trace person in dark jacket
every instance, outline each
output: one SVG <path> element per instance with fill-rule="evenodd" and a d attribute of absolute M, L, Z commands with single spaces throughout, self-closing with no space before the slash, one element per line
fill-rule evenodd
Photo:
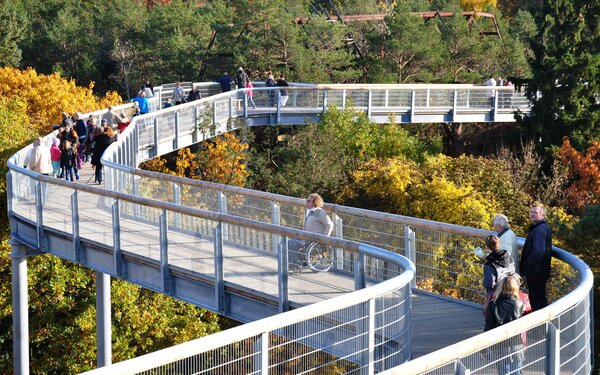
<path fill-rule="evenodd" d="M 248 75 L 245 73 L 242 67 L 239 67 L 237 72 L 236 75 L 235 80 L 237 87 L 237 89 L 241 89 L 245 88 L 249 79 Z"/>
<path fill-rule="evenodd" d="M 201 99 L 201 94 L 199 90 L 197 88 L 195 84 L 192 84 L 192 87 L 188 95 L 186 102 L 190 102 Z"/>
<path fill-rule="evenodd" d="M 517 319 L 523 315 L 524 305 L 519 296 L 520 282 L 517 275 L 510 275 L 500 280 L 494 293 L 492 299 L 486 308 L 484 331 L 488 331 Z M 494 353 L 494 360 L 498 360 L 498 374 L 520 374 L 524 357 L 524 345 L 522 335 L 518 335 L 492 347 L 492 353 Z"/>
<path fill-rule="evenodd" d="M 484 267 L 483 285 L 489 295 L 501 280 L 508 275 L 515 273 L 515 264 L 509 253 L 505 250 L 500 249 L 500 240 L 495 234 L 487 237 L 485 242 L 486 246 L 491 252 L 486 257 Z"/>
<path fill-rule="evenodd" d="M 94 138 L 93 154 L 92 155 L 91 163 L 95 168 L 95 180 L 98 184 L 102 184 L 102 167 L 101 158 L 104 153 L 111 143 L 115 142 L 115 136 L 114 132 L 111 127 L 105 125 L 102 129 L 102 134 L 96 135 Z"/>
<path fill-rule="evenodd" d="M 551 268 L 552 235 L 551 230 L 545 219 L 546 210 L 542 204 L 536 204 L 531 207 L 530 216 L 531 223 L 529 230 L 523 249 L 519 269 L 519 273 L 525 278 L 528 287 L 530 300 L 533 311 L 541 309 L 547 306 L 546 285 L 550 276 Z"/>
<path fill-rule="evenodd" d="M 231 90 L 231 87 L 234 82 L 228 74 L 227 72 L 224 72 L 222 76 L 215 81 L 220 84 L 221 90 L 222 92 L 226 92 Z"/>
<path fill-rule="evenodd" d="M 281 108 L 285 107 L 289 98 L 288 93 L 286 89 L 280 89 L 280 104 Z M 282 74 L 275 84 L 280 87 L 288 87 L 289 85 L 284 75 Z"/>

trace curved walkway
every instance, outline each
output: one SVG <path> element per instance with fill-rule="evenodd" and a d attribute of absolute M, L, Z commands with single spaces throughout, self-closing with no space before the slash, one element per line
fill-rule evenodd
<path fill-rule="evenodd" d="M 217 224 L 212 242 L 212 248 L 203 258 L 209 260 L 212 250 L 213 283 L 209 289 L 216 304 L 209 307 L 223 313 L 225 306 L 220 298 L 227 296 L 233 301 L 242 301 L 239 288 L 232 292 L 231 283 L 227 284 L 226 272 L 223 268 L 227 260 L 219 264 L 218 259 L 227 253 L 228 244 L 235 244 L 235 248 L 241 249 L 248 254 L 276 250 L 270 257 L 272 260 L 276 253 L 276 262 L 269 268 L 276 269 L 277 277 L 271 276 L 275 282 L 270 285 L 277 285 L 277 306 L 281 312 L 293 307 L 294 297 L 290 295 L 289 281 L 295 277 L 287 274 L 285 263 L 286 258 L 281 256 L 285 251 L 285 246 L 274 246 L 287 237 L 297 237 L 329 243 L 346 251 L 353 249 L 352 243 L 338 239 L 320 238 L 290 229 L 281 228 L 266 224 L 259 224 L 256 220 L 295 226 L 300 216 L 297 208 L 302 206 L 302 200 L 242 189 L 211 184 L 159 175 L 134 169 L 137 164 L 148 157 L 159 155 L 173 149 L 183 147 L 186 143 L 199 141 L 202 137 L 213 135 L 227 130 L 226 119 L 231 116 L 220 116 L 218 109 L 221 103 L 229 103 L 228 111 L 238 115 L 249 116 L 246 111 L 234 110 L 232 98 L 240 93 L 236 92 L 227 97 L 218 95 L 213 99 L 204 100 L 197 104 L 190 104 L 157 113 L 140 117 L 135 125 L 126 131 L 117 145 L 104 154 L 107 167 L 107 184 L 113 192 L 102 193 L 96 188 L 80 188 L 66 182 L 57 182 L 44 177 L 32 176 L 42 184 L 38 184 L 17 167 L 18 161 L 13 159 L 9 181 L 9 212 L 14 213 L 12 218 L 17 230 L 12 232 L 20 240 L 46 251 L 56 251 L 54 245 L 61 245 L 56 254 L 80 262 L 96 262 L 94 267 L 108 273 L 129 279 L 157 290 L 189 300 L 194 297 L 177 295 L 178 289 L 189 290 L 191 285 L 189 280 L 196 279 L 196 286 L 208 281 L 200 277 L 181 277 L 185 272 L 176 264 L 177 252 L 170 247 L 185 244 L 187 240 L 176 240 L 185 228 L 190 233 L 199 233 L 196 240 L 206 240 L 206 226 L 202 221 L 212 221 Z M 403 253 L 417 264 L 417 281 L 425 281 L 433 278 L 442 277 L 450 283 L 456 282 L 455 276 L 460 273 L 459 269 L 438 269 L 435 252 L 435 248 L 451 246 L 460 251 L 468 251 L 473 241 L 484 236 L 489 232 L 409 218 L 331 205 L 327 207 L 334 216 L 340 237 L 361 240 Z M 396 336 L 391 332 L 399 330 L 397 317 L 392 319 L 392 331 L 386 331 L 386 324 L 374 315 L 367 312 L 370 308 L 352 313 L 334 313 L 324 320 L 318 310 L 323 308 L 329 301 L 325 301 L 312 306 L 316 311 L 301 309 L 269 319 L 259 322 L 268 326 L 273 322 L 293 316 L 305 316 L 309 312 L 314 315 L 304 325 L 304 332 L 312 332 L 310 336 L 298 336 L 286 330 L 282 337 L 296 338 L 297 342 L 321 348 L 327 352 L 338 356 L 338 362 L 343 359 L 347 368 L 357 365 L 369 372 L 382 370 L 398 363 L 398 359 L 405 358 L 406 350 L 400 349 L 405 354 L 397 357 L 391 355 L 392 348 L 390 338 Z M 395 261 L 387 255 L 364 246 L 353 247 L 362 255 L 358 256 L 343 252 L 339 255 L 335 271 L 324 275 L 318 275 L 322 280 L 333 275 L 340 280 L 345 278 L 354 283 L 354 287 L 358 289 L 364 285 L 369 285 L 376 280 L 389 280 L 379 285 L 352 293 L 353 298 L 365 298 L 368 289 L 375 290 L 389 284 L 402 269 L 389 268 Z M 312 338 L 317 326 L 323 328 L 323 322 L 331 322 L 343 316 L 351 321 L 361 316 L 369 321 L 368 325 L 375 324 L 376 330 L 367 329 L 368 337 L 363 337 L 367 346 L 358 346 L 364 348 L 371 348 L 366 352 L 362 349 L 349 350 L 343 345 L 334 348 L 319 339 Z M 415 311 L 426 304 L 431 304 L 432 310 L 438 312 L 440 317 L 449 315 L 449 300 L 444 297 L 435 297 L 427 293 L 421 292 L 412 298 L 412 314 L 406 314 L 407 303 L 404 304 L 404 316 L 411 320 L 414 337 L 412 344 L 416 343 L 419 335 L 434 332 L 445 338 L 441 329 L 454 330 L 453 325 L 442 322 L 429 312 L 428 318 L 420 319 L 426 329 L 417 331 L 416 326 L 419 322 L 419 318 Z M 98 214 L 86 219 L 89 223 L 99 219 L 111 224 L 112 230 L 100 234 L 103 239 L 95 239 L 81 231 L 82 226 L 81 217 L 76 216 L 77 206 L 83 202 L 90 203 L 105 213 L 113 212 L 103 219 Z M 71 201 L 70 209 L 63 206 L 54 208 L 62 212 L 62 216 L 71 220 L 56 220 L 55 224 L 64 226 L 55 236 L 52 232 L 52 217 L 60 217 L 49 212 L 51 207 L 43 198 L 45 184 L 63 187 L 47 193 L 60 194 Z M 521 320 L 528 323 L 552 320 L 554 316 L 564 316 L 565 311 L 572 311 L 564 305 L 572 302 L 577 298 L 576 310 L 589 320 L 589 310 L 582 310 L 577 306 L 590 302 L 574 292 L 567 296 L 563 303 L 559 310 L 552 308 L 547 309 L 546 314 L 531 314 L 537 319 Z M 260 366 L 254 361 L 253 370 L 243 370 L 247 372 L 260 371 L 264 373 L 272 365 L 268 354 L 259 348 L 266 349 L 271 356 L 274 350 L 272 342 L 263 338 L 276 333 L 281 334 L 279 330 L 266 335 L 262 334 L 263 340 L 253 340 L 254 354 L 249 354 L 251 359 L 258 355 Z M 564 353 L 584 353 L 573 349 L 575 347 L 585 348 L 589 342 L 589 326 L 577 324 L 583 333 L 588 332 L 587 336 L 575 335 L 573 340 L 568 339 L 572 333 L 567 334 L 559 324 L 558 332 L 565 332 L 558 342 L 565 340 Z M 473 298 L 476 302 L 481 294 L 473 288 L 478 282 L 477 275 L 461 275 L 477 279 L 476 284 L 469 285 L 447 284 L 458 291 L 466 298 Z M 212 108 L 212 128 L 206 133 L 198 128 L 199 108 Z M 225 331 L 218 335 L 200 339 L 203 344 L 219 350 L 218 342 L 228 342 L 236 332 Z M 566 255 L 562 258 L 580 272 L 579 279 L 581 283 L 578 290 L 589 288 L 589 277 L 584 268 Z M 396 313 L 387 313 L 386 300 L 393 301 L 389 296 L 382 299 L 375 298 L 368 304 L 386 316 L 394 317 Z M 213 209 L 222 213 L 212 214 L 191 207 L 181 208 L 186 196 L 193 196 L 202 209 Z M 131 247 L 145 244 L 147 260 L 132 257 L 135 251 L 127 251 L 127 242 Z M 456 316 L 462 316 L 465 325 L 480 321 L 480 310 L 471 308 L 478 313 L 469 318 L 463 311 L 458 311 L 453 320 L 456 325 Z M 309 290 L 317 284 L 304 274 L 297 278 L 308 280 L 309 284 L 299 288 L 300 291 Z M 537 356 L 528 366 L 531 370 L 545 364 Z M 482 342 L 490 342 L 502 340 L 506 336 L 505 332 L 494 339 L 487 334 Z M 362 333 L 363 326 L 357 322 L 344 325 Z M 240 258 L 240 264 L 249 264 L 248 257 L 232 254 L 229 259 Z M 260 277 L 252 280 L 262 280 L 260 288 L 268 288 L 269 284 L 259 270 Z M 181 355 L 183 347 L 179 346 L 165 352 L 178 353 L 172 360 Z M 132 219 L 138 223 L 135 228 L 127 229 L 125 222 Z M 337 339 L 347 337 L 343 341 L 349 340 L 348 329 L 343 329 Z M 36 239 L 35 243 L 24 238 L 26 233 L 32 233 Z M 250 323 L 237 331 L 247 331 L 256 326 Z M 430 368 L 440 361 L 429 361 L 422 369 Z M 459 266 L 465 260 L 451 259 L 452 264 Z M 573 361 L 564 361 L 566 367 L 570 364 L 581 364 L 581 360 Z M 336 281 L 324 284 L 335 284 L 336 288 L 347 289 Z M 439 339 L 429 341 L 444 346 L 449 342 L 443 342 Z M 335 301 L 348 301 L 349 295 L 336 298 Z M 444 359 L 456 367 L 456 360 L 448 357 Z M 225 246 L 219 246 L 216 238 L 223 238 Z M 108 368 L 108 371 L 125 368 L 124 365 Z M 443 307 L 435 306 L 434 300 L 443 301 Z M 479 359 L 479 367 L 486 368 L 494 363 L 482 364 Z M 94 199 L 82 199 L 84 194 L 95 197 Z M 151 268 L 156 269 L 151 275 L 144 274 Z M 419 355 L 419 350 L 413 346 L 412 353 Z M 546 344 L 553 342 L 551 337 L 543 340 Z M 161 203 L 155 199 L 171 201 L 174 203 Z M 132 236 L 127 241 L 123 240 L 125 234 Z M 45 202 L 48 211 L 41 212 Z M 186 117 L 194 125 L 190 127 L 187 123 Z M 59 239 L 66 234 L 67 242 Z M 144 356 L 143 361 L 149 361 L 150 356 Z M 246 227 L 246 230 L 239 230 L 235 227 Z M 195 241 L 193 248 L 201 247 Z M 460 356 L 465 350 L 455 352 Z M 477 331 L 473 327 L 469 335 Z M 293 372 L 301 372 L 297 366 Z M 559 354 L 557 363 L 562 364 Z M 258 230 L 268 235 L 259 235 Z M 193 260 L 188 255 L 182 258 Z M 399 302 L 408 296 L 405 293 Z M 312 92 L 318 92 L 320 88 L 315 88 Z M 241 285 L 250 283 L 242 280 Z M 196 223 L 194 217 L 202 220 Z M 264 259 L 259 265 L 265 266 Z M 379 357 L 375 365 L 372 361 Z M 199 342 L 195 343 L 197 352 Z M 148 230 L 144 231 L 144 226 L 148 226 Z M 144 238 L 136 239 L 140 234 Z M 580 365 L 579 369 L 588 368 Z M 241 217 L 251 219 L 245 221 Z M 257 291 L 252 285 L 250 289 Z M 189 284 L 179 284 L 184 281 Z M 474 368 L 469 364 L 468 369 Z M 36 188 L 27 190 L 32 186 Z M 141 363 L 134 361 L 130 363 Z M 472 365 L 477 366 L 474 361 Z"/>

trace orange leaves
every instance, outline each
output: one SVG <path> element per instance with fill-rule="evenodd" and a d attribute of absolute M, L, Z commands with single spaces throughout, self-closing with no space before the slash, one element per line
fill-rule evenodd
<path fill-rule="evenodd" d="M 587 205 L 600 203 L 600 141 L 593 142 L 584 155 L 579 152 L 571 146 L 569 139 L 565 137 L 562 145 L 558 153 L 558 156 L 563 164 L 567 167 L 570 183 L 566 190 L 566 194 L 568 205 L 572 208 L 579 210 L 583 209 Z"/>
<path fill-rule="evenodd" d="M 94 83 L 92 82 L 86 87 L 77 86 L 74 80 L 62 78 L 59 73 L 53 73 L 49 75 L 38 74 L 34 69 L 30 68 L 23 70 L 8 67 L 0 68 L 0 97 L 12 100 L 18 98 L 26 103 L 26 113 L 32 120 L 34 126 L 40 130 L 46 131 L 51 124 L 60 123 L 62 111 L 70 113 L 77 112 L 87 112 L 105 107 L 109 104 L 120 104 L 122 101 L 119 95 L 113 92 L 109 92 L 106 97 L 100 100 L 93 94 Z"/>
<path fill-rule="evenodd" d="M 219 183 L 243 187 L 249 174 L 245 163 L 247 155 L 248 145 L 242 142 L 232 133 L 227 133 L 217 138 L 213 144 L 208 144 L 206 152 L 200 154 L 200 163 L 202 171 L 203 180 Z"/>

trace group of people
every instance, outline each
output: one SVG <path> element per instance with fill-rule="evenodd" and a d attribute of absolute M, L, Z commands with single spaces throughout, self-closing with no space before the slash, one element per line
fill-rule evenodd
<path fill-rule="evenodd" d="M 240 89 L 247 88 L 246 95 L 250 104 L 256 109 L 256 105 L 254 101 L 252 88 L 254 87 L 248 75 L 241 66 L 239 67 L 234 77 L 230 77 L 228 73 L 224 72 L 222 76 L 215 81 L 220 84 L 221 90 L 223 92 L 231 91 L 234 88 Z M 283 88 L 284 87 L 288 87 L 289 85 L 284 74 L 281 74 L 277 80 L 275 80 L 273 75 L 270 71 L 265 82 L 265 87 L 282 87 L 279 91 L 281 99 L 279 104 L 282 108 L 286 106 L 289 97 L 287 90 Z M 271 107 L 276 105 L 276 90 L 268 90 L 269 106 Z"/>
<path fill-rule="evenodd" d="M 482 84 L 485 86 L 513 86 L 512 82 L 508 80 L 504 80 L 503 78 L 499 77 L 496 79 L 492 76 L 491 76 Z"/>
<path fill-rule="evenodd" d="M 171 98 L 167 98 L 164 108 L 168 108 L 177 105 L 198 100 L 200 100 L 202 97 L 200 92 L 196 85 L 192 83 L 191 90 L 186 94 L 185 90 L 180 82 L 176 82 L 176 86 L 173 90 Z"/>
<path fill-rule="evenodd" d="M 486 290 L 486 303 L 484 307 L 485 331 L 492 329 L 517 319 L 529 312 L 544 308 L 548 305 L 546 289 L 551 270 L 552 232 L 545 218 L 546 210 L 542 204 L 535 204 L 531 207 L 530 214 L 531 225 L 520 257 L 518 253 L 516 236 L 509 226 L 508 219 L 505 215 L 496 215 L 493 222 L 493 227 L 497 234 L 487 237 L 485 243 L 489 253 L 481 257 L 485 260 L 484 268 L 483 286 Z M 499 362 L 499 371 L 503 374 L 518 374 L 522 366 L 524 345 L 522 340 L 518 339 L 510 343 L 511 354 Z M 528 296 L 520 290 L 522 280 L 526 281 L 529 294 Z"/>
<path fill-rule="evenodd" d="M 36 139 L 32 148 L 25 158 L 25 166 L 29 169 L 41 174 L 65 179 L 70 181 L 79 180 L 80 176 L 79 172 L 85 163 L 90 162 L 95 171 L 95 182 L 102 184 L 102 169 L 101 156 L 111 143 L 116 140 L 115 126 L 123 130 L 130 123 L 125 114 L 117 115 L 111 106 L 107 112 L 103 115 L 99 125 L 96 117 L 90 115 L 87 120 L 83 119 L 81 114 L 77 112 L 71 116 L 65 111 L 62 115 L 63 119 L 60 125 L 56 127 L 56 131 L 50 139 L 50 146 L 47 145 L 43 138 Z"/>

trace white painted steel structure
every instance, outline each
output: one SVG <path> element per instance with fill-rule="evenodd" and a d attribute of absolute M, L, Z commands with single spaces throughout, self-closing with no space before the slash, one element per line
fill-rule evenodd
<path fill-rule="evenodd" d="M 215 299 L 209 308 L 239 318 L 240 311 L 225 311 L 224 300 L 242 304 L 238 290 L 228 293 L 223 272 L 224 245 L 276 255 L 277 293 L 276 311 L 286 312 L 293 304 L 286 292 L 291 276 L 287 274 L 285 237 L 306 238 L 338 247 L 333 275 L 353 279 L 356 289 L 373 284 L 377 285 L 194 341 L 93 371 L 100 373 L 180 373 L 277 373 L 281 362 L 274 361 L 281 352 L 301 352 L 283 361 L 301 361 L 311 356 L 311 367 L 295 367 L 295 372 L 313 372 L 335 363 L 348 372 L 371 373 L 388 370 L 392 373 L 486 373 L 521 352 L 525 371 L 544 373 L 589 373 L 591 369 L 592 274 L 586 265 L 563 250 L 555 249 L 554 256 L 569 266 L 565 273 L 555 275 L 552 290 L 555 302 L 547 308 L 495 330 L 403 364 L 410 357 L 410 339 L 406 342 L 407 327 L 400 329 L 399 322 L 411 318 L 405 302 L 411 298 L 405 287 L 448 290 L 466 300 L 481 303 L 480 273 L 470 270 L 474 262 L 469 251 L 488 231 L 341 206 L 326 205 L 336 222 L 336 239 L 324 238 L 281 227 L 296 228 L 301 227 L 304 200 L 256 191 L 157 174 L 137 169 L 138 163 L 244 125 L 300 123 L 333 104 L 346 105 L 352 97 L 356 106 L 364 109 L 375 121 L 390 121 L 391 98 L 411 97 L 406 115 L 411 122 L 423 119 L 424 108 L 432 112 L 426 115 L 459 118 L 463 101 L 471 108 L 475 98 L 488 98 L 488 105 L 478 108 L 484 118 L 500 117 L 501 89 L 474 87 L 420 87 L 331 85 L 288 89 L 291 108 L 270 107 L 270 99 L 280 102 L 279 90 L 253 89 L 257 108 L 249 110 L 244 90 L 214 95 L 195 102 L 138 117 L 104 156 L 107 191 L 79 186 L 36 175 L 19 167 L 26 148 L 9 160 L 9 211 L 15 248 L 13 262 L 22 262 L 23 250 L 18 243 L 86 264 L 93 268 L 193 302 L 197 296 L 176 294 L 199 279 L 170 263 L 171 236 L 193 233 L 214 246 L 214 274 L 209 289 Z M 158 228 L 156 256 L 151 251 L 143 260 L 123 246 L 124 231 L 126 220 Z M 83 195 L 97 207 L 109 213 L 110 226 L 100 234 L 109 241 L 103 246 L 79 232 L 83 222 L 77 209 Z M 60 194 L 72 204 L 64 212 L 67 229 L 58 234 L 45 215 L 45 194 Z M 416 278 L 411 281 L 412 265 L 397 255 L 376 250 L 373 246 L 403 254 L 416 265 Z M 140 271 L 140 264 L 151 265 L 156 271 L 149 276 Z M 387 313 L 394 316 L 391 327 L 378 318 Z M 516 95 L 512 91 L 510 112 L 512 117 Z M 514 344 L 516 336 L 527 344 L 518 348 Z M 376 106 L 380 99 L 388 106 Z M 343 241 L 342 237 L 365 245 Z"/>

